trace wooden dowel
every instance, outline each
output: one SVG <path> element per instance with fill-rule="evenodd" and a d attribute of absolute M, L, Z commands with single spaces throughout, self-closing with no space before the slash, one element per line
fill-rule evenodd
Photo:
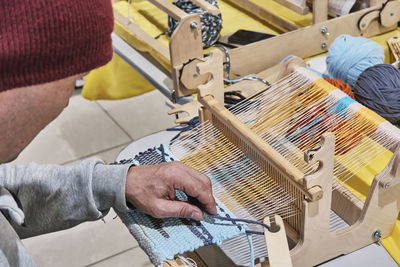
<path fill-rule="evenodd" d="M 170 61 L 170 55 L 168 47 L 164 46 L 161 42 L 158 41 L 141 29 L 138 25 L 134 23 L 130 23 L 126 26 L 126 17 L 114 9 L 114 19 L 118 22 L 123 25 L 137 38 L 147 43 L 153 49 L 163 57 L 164 57 L 166 61 Z"/>
<path fill-rule="evenodd" d="M 220 14 L 220 10 L 215 6 L 204 0 L 190 0 L 190 1 L 204 10 L 208 13 L 212 15 L 218 15 Z"/>
<path fill-rule="evenodd" d="M 167 0 L 149 0 L 150 2 L 159 8 L 173 18 L 178 21 L 180 21 L 186 14 L 185 12 Z"/>
<path fill-rule="evenodd" d="M 262 19 L 266 20 L 269 22 L 289 31 L 295 30 L 299 28 L 295 25 L 285 20 L 280 17 L 261 7 L 249 0 L 228 0 L 231 2 L 238 5 L 248 11 L 254 14 Z"/>
<path fill-rule="evenodd" d="M 313 23 L 315 24 L 328 20 L 328 0 L 313 0 Z"/>

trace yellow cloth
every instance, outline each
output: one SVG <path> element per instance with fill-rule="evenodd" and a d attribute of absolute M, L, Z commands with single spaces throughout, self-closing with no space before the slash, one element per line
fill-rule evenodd
<path fill-rule="evenodd" d="M 155 88 L 146 79 L 130 67 L 125 61 L 115 54 L 114 53 L 112 61 L 108 64 L 93 71 L 85 77 L 85 85 L 82 91 L 82 96 L 89 100 L 108 99 L 119 99 L 136 96 L 152 90 Z"/>

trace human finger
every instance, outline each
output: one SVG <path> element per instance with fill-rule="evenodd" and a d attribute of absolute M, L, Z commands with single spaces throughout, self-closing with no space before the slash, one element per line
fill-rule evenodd
<path fill-rule="evenodd" d="M 175 176 L 174 186 L 175 188 L 183 191 L 190 196 L 196 198 L 209 214 L 217 214 L 216 203 L 212 193 L 212 189 L 211 184 L 206 184 L 198 179 L 194 177 L 187 171 L 185 177 L 179 175 Z"/>
<path fill-rule="evenodd" d="M 158 204 L 156 205 L 157 209 L 157 210 L 154 211 L 155 216 L 159 218 L 173 217 L 190 218 L 199 221 L 202 219 L 203 214 L 201 210 L 197 207 L 188 203 L 183 201 L 169 200 L 159 200 Z"/>

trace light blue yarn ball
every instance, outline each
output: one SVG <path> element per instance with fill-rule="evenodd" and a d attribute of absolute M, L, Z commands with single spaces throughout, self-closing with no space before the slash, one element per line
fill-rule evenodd
<path fill-rule="evenodd" d="M 349 35 L 341 35 L 336 38 L 329 49 L 328 55 L 326 61 L 327 65 L 327 69 L 331 78 L 339 79 L 350 84 L 353 88 L 361 73 L 368 68 L 384 62 L 384 53 L 382 47 L 374 41 L 361 37 L 353 37 Z"/>

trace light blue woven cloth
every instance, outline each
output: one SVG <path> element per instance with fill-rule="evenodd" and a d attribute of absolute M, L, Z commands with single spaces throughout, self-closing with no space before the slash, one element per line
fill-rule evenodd
<path fill-rule="evenodd" d="M 223 240 L 229 239 L 243 233 L 247 230 L 247 226 L 242 224 L 215 219 L 205 214 L 202 221 L 198 222 L 190 219 L 178 218 L 173 218 L 157 219 L 147 215 L 138 210 L 131 211 L 118 214 L 131 233 L 137 240 L 140 246 L 147 254 L 154 265 L 161 265 L 166 259 L 173 259 L 176 254 L 181 254 L 188 251 L 192 251 L 200 247 L 215 244 L 221 244 Z M 137 164 L 154 164 L 161 163 L 163 160 L 168 161 L 178 160 L 163 146 L 149 150 L 135 156 L 130 162 Z M 216 198 L 217 208 L 219 216 L 236 218 L 217 198 Z M 190 201 L 185 193 L 177 190 L 176 198 L 182 201 Z"/>

